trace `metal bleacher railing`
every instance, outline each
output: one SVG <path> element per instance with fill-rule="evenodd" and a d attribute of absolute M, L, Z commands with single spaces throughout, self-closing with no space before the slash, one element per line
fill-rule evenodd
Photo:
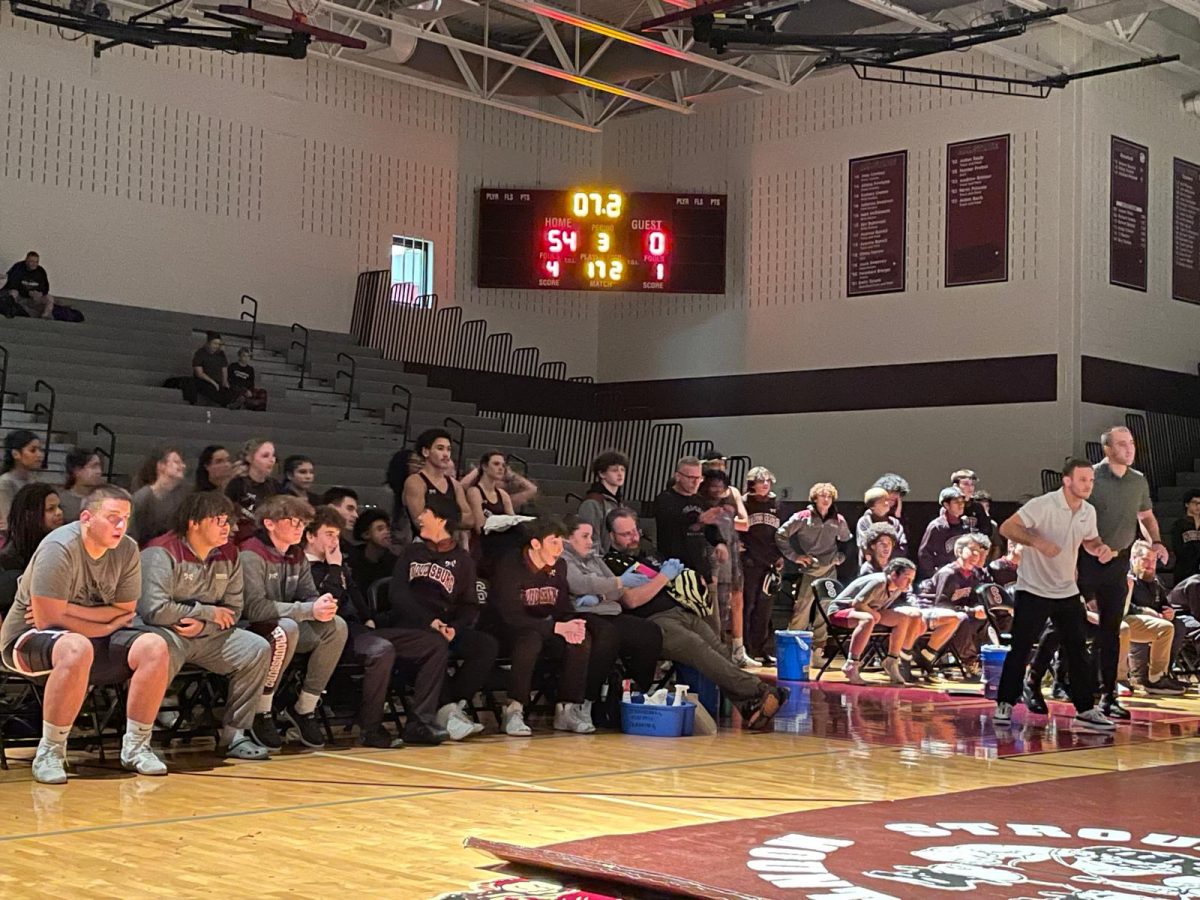
<path fill-rule="evenodd" d="M 541 361 L 539 347 L 515 347 L 512 332 L 490 332 L 484 319 L 464 320 L 461 306 L 440 307 L 438 294 L 419 294 L 411 283 L 393 284 L 390 270 L 361 272 L 357 282 L 350 330 L 359 343 L 379 350 L 386 359 L 443 367 L 501 373 L 588 384 L 595 382 L 591 376 L 569 377 L 565 361 Z M 626 482 L 626 497 L 631 500 L 649 500 L 663 488 L 678 456 L 685 455 L 680 423 L 652 421 L 649 408 L 620 406 L 618 399 L 597 388 L 593 418 L 572 418 L 523 412 L 480 410 L 481 414 L 502 417 L 505 431 L 529 435 L 531 447 L 556 451 L 558 465 L 584 469 L 603 449 L 618 448 L 630 455 L 633 465 Z M 739 457 L 743 473 L 750 459 Z M 393 408 L 406 409 L 411 400 L 406 404 L 394 403 Z"/>

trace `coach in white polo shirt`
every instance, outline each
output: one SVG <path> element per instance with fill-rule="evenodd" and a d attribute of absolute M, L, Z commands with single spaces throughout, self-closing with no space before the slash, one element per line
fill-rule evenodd
<path fill-rule="evenodd" d="M 1111 731 L 1116 726 L 1093 705 L 1093 681 L 1086 646 L 1086 618 L 1076 579 L 1077 556 L 1080 546 L 1104 564 L 1113 557 L 1112 550 L 1099 539 L 1095 509 L 1085 501 L 1092 492 L 1095 474 L 1087 460 L 1069 459 L 1062 470 L 1062 488 L 1029 501 L 1001 525 L 1001 535 L 1026 546 L 1018 572 L 1011 647 L 1006 658 L 998 690 L 994 721 L 1001 726 L 1011 721 L 1013 705 L 1021 699 L 1027 662 L 1032 648 L 1049 618 L 1061 636 L 1061 651 L 1066 655 L 1072 700 L 1076 710 L 1075 724 L 1092 730 Z"/>

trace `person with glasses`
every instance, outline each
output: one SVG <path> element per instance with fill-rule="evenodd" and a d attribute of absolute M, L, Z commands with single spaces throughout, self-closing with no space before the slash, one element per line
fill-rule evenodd
<path fill-rule="evenodd" d="M 121 766 L 144 775 L 166 775 L 167 767 L 150 748 L 152 728 L 169 680 L 169 653 L 164 637 L 133 624 L 141 588 L 141 568 L 137 545 L 127 535 L 133 500 L 126 490 L 112 485 L 100 485 L 87 497 L 78 521 L 55 529 L 40 543 L 19 583 L 14 604 L 0 627 L 0 658 L 7 669 L 32 677 L 47 676 L 42 693 L 43 733 L 32 764 L 33 779 L 45 784 L 66 783 L 66 742 L 91 684 L 117 684 L 129 681 L 126 704 L 127 723 L 120 754 Z"/>
<path fill-rule="evenodd" d="M 723 514 L 723 507 L 710 505 L 698 492 L 703 479 L 701 463 L 696 456 L 685 456 L 677 462 L 672 486 L 660 493 L 654 502 L 657 548 L 664 558 L 676 558 L 695 573 L 702 586 L 707 586 L 713 579 L 712 563 L 723 565 L 729 562 L 730 549 L 721 534 L 717 524 Z M 710 612 L 706 619 L 715 633 L 720 634 L 721 628 L 712 597 L 707 602 Z"/>
<path fill-rule="evenodd" d="M 239 545 L 245 596 L 243 615 L 257 633 L 271 634 L 281 628 L 287 637 L 281 666 L 276 671 L 285 671 L 294 653 L 309 654 L 300 691 L 296 699 L 283 710 L 283 717 L 295 728 L 302 744 L 317 750 L 325 745 L 325 737 L 315 715 L 316 706 L 338 663 L 348 636 L 348 624 L 337 614 L 338 602 L 330 593 L 319 594 L 301 544 L 306 524 L 313 519 L 314 510 L 303 498 L 278 493 L 257 505 L 255 512 L 258 529 L 252 537 Z M 253 723 L 254 740 L 274 751 L 284 744 L 272 712 L 277 679 L 269 675 Z"/>
<path fill-rule="evenodd" d="M 244 598 L 242 569 L 236 548 L 230 541 L 231 521 L 236 511 L 233 502 L 217 491 L 193 493 L 184 499 L 178 511 L 174 530 L 151 540 L 141 554 L 142 578 L 138 612 L 145 623 L 156 627 L 168 644 L 170 655 L 169 681 L 188 663 L 228 678 L 228 694 L 217 745 L 227 758 L 264 761 L 269 751 L 249 734 L 271 662 L 272 646 L 263 636 L 235 627 L 242 614 Z"/>

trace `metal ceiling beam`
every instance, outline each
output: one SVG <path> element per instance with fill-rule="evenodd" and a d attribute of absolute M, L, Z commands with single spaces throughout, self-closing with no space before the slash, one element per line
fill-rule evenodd
<path fill-rule="evenodd" d="M 742 68 L 692 52 L 672 47 L 662 42 L 618 28 L 607 23 L 578 14 L 535 0 L 494 0 L 499 4 L 534 15 L 540 15 L 619 41 L 630 44 L 698 66 L 718 71 L 778 90 L 790 91 L 793 87 L 786 82 L 747 68 Z"/>
<path fill-rule="evenodd" d="M 923 31 L 949 31 L 950 27 L 918 13 L 890 0 L 847 0 L 852 4 L 910 25 Z M 1062 75 L 1063 70 L 1004 47 L 993 45 L 987 45 L 974 48 L 981 52 L 1031 71 L 1047 76 Z"/>
<path fill-rule="evenodd" d="M 687 115 L 692 111 L 690 107 L 650 95 L 628 90 L 617 85 L 573 73 L 503 51 L 432 31 L 428 31 L 410 24 L 371 13 L 363 12 L 330 0 L 318 0 L 319 10 L 366 22 L 420 39 L 513 65 L 556 79 L 634 100 Z"/>
<path fill-rule="evenodd" d="M 345 57 L 336 57 L 319 50 L 314 55 L 325 59 L 333 64 L 366 72 L 390 80 L 464 100 L 500 109 L 538 120 L 594 134 L 600 133 L 600 129 L 582 121 L 568 119 L 518 104 L 475 95 L 468 90 L 424 79 Z"/>
<path fill-rule="evenodd" d="M 1158 51 L 1145 45 L 1122 39 L 1103 28 L 1079 20 L 1068 14 L 1053 18 L 1054 23 L 1090 38 L 1095 41 L 1143 58 L 1156 55 Z M 1050 8 L 1050 4 L 1037 0 L 1011 0 L 1013 5 L 1029 11 L 1040 11 Z M 1200 76 L 1200 69 L 1183 62 L 1173 62 L 1164 64 L 1168 68 L 1185 73 L 1192 77 Z"/>

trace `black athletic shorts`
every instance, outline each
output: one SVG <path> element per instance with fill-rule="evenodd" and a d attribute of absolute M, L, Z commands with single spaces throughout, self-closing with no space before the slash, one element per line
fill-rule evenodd
<path fill-rule="evenodd" d="M 48 675 L 52 668 L 52 656 L 55 643 L 69 631 L 58 629 L 30 629 L 23 633 L 10 645 L 0 649 L 0 658 L 6 668 L 30 676 Z M 127 660 L 129 650 L 135 640 L 148 632 L 142 629 L 124 628 L 104 637 L 90 639 L 93 649 L 93 660 L 89 682 L 94 685 L 122 684 L 133 676 Z"/>

